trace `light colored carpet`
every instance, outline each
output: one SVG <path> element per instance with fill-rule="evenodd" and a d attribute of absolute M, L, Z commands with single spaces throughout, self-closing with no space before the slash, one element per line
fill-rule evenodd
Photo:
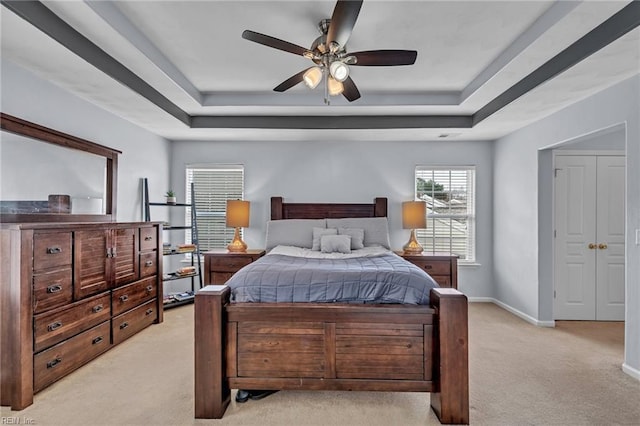
<path fill-rule="evenodd" d="M 429 395 L 424 393 L 324 392 L 282 391 L 261 400 L 238 404 L 233 401 L 222 420 L 197 420 L 193 418 L 193 304 L 166 311 L 164 324 L 152 326 L 36 395 L 33 405 L 17 413 L 2 406 L 3 424 L 7 416 L 16 417 L 23 425 L 27 419 L 38 425 L 268 425 L 431 425 L 439 423 L 429 406 Z M 471 303 L 469 310 L 470 338 L 470 424 L 483 425 L 640 425 L 640 383 L 622 372 L 623 352 L 623 323 L 559 322 L 555 329 L 534 327 L 493 304 Z"/>

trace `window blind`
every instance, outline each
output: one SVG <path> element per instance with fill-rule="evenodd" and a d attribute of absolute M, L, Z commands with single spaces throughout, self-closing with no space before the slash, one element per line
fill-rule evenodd
<path fill-rule="evenodd" d="M 217 248 L 224 248 L 233 240 L 234 229 L 226 227 L 226 200 L 231 199 L 243 199 L 244 193 L 244 167 L 240 165 L 195 165 L 186 167 L 187 203 L 191 203 L 192 195 L 190 190 L 193 181 L 199 243 L 201 252 Z M 185 222 L 191 226 L 191 207 L 186 209 Z M 190 230 L 185 237 L 187 242 L 191 241 Z"/>
<path fill-rule="evenodd" d="M 415 189 L 416 199 L 425 201 L 427 205 L 427 229 L 416 229 L 416 237 L 427 253 L 445 253 L 458 255 L 461 262 L 475 262 L 475 167 L 469 166 L 453 166 L 443 167 L 417 166 L 415 172 Z"/>

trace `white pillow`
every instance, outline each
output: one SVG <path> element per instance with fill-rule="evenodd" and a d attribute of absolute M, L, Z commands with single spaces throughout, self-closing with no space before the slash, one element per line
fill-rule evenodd
<path fill-rule="evenodd" d="M 266 241 L 265 247 L 267 251 L 278 245 L 284 245 L 293 246 L 311 249 L 313 244 L 313 227 L 326 228 L 326 223 L 325 219 L 285 219 L 283 220 L 271 220 L 267 222 Z"/>
<path fill-rule="evenodd" d="M 360 228 L 338 228 L 338 235 L 347 235 L 351 236 L 351 249 L 356 250 L 364 248 L 364 229 Z"/>
<path fill-rule="evenodd" d="M 314 227 L 313 230 L 312 250 L 320 251 L 320 240 L 321 236 L 326 235 L 337 235 L 338 230 L 334 228 L 324 228 Z"/>
<path fill-rule="evenodd" d="M 336 228 L 359 228 L 364 229 L 364 247 L 369 246 L 378 245 L 390 249 L 389 233 L 388 228 L 388 222 L 386 217 L 370 217 L 368 218 L 351 218 L 327 219 L 327 227 Z"/>
<path fill-rule="evenodd" d="M 344 253 L 351 253 L 351 237 L 347 235 L 324 235 L 320 237 L 321 252 L 326 253 L 331 253 L 335 252 Z"/>

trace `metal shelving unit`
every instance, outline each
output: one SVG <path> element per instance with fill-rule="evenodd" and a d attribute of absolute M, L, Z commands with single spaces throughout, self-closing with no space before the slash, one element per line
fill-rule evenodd
<path fill-rule="evenodd" d="M 191 185 L 191 203 L 177 203 L 173 204 L 157 202 L 151 202 L 149 198 L 148 183 L 148 179 L 143 177 L 143 186 L 142 184 L 144 207 L 144 221 L 151 222 L 151 207 L 165 207 L 172 208 L 177 207 L 186 208 L 191 207 L 191 226 L 163 226 L 163 231 L 182 231 L 191 230 L 191 242 L 196 248 L 192 251 L 187 251 L 176 248 L 171 248 L 169 252 L 163 249 L 163 256 L 173 256 L 191 253 L 191 266 L 195 267 L 195 273 L 180 274 L 178 271 L 167 273 L 162 273 L 163 282 L 169 282 L 178 280 L 191 279 L 191 292 L 186 292 L 170 293 L 169 296 L 164 298 L 164 309 L 166 309 L 194 302 L 196 287 L 197 282 L 198 288 L 202 288 L 203 284 L 201 259 L 198 238 L 198 231 L 194 189 L 193 182 Z"/>

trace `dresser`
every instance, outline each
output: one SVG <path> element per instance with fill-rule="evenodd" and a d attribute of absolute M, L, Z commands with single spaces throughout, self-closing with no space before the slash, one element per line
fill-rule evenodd
<path fill-rule="evenodd" d="M 426 253 L 412 254 L 406 254 L 402 251 L 396 251 L 395 253 L 424 270 L 442 287 L 448 287 L 457 289 L 457 261 L 458 257 L 454 255 L 442 254 L 430 254 Z"/>
<path fill-rule="evenodd" d="M 2 224 L 0 228 L 0 248 L 2 255 L 0 280 L 1 326 L 0 330 L 1 354 L 1 404 L 18 411 L 33 403 L 33 395 L 153 323 L 162 322 L 162 283 L 159 278 L 162 272 L 161 227 L 158 223 L 40 223 Z"/>
<path fill-rule="evenodd" d="M 232 253 L 225 249 L 208 251 L 203 253 L 205 266 L 204 275 L 204 284 L 207 285 L 211 284 L 220 285 L 225 283 L 236 272 L 241 268 L 255 261 L 266 254 L 265 249 L 250 249 L 243 253 Z"/>

